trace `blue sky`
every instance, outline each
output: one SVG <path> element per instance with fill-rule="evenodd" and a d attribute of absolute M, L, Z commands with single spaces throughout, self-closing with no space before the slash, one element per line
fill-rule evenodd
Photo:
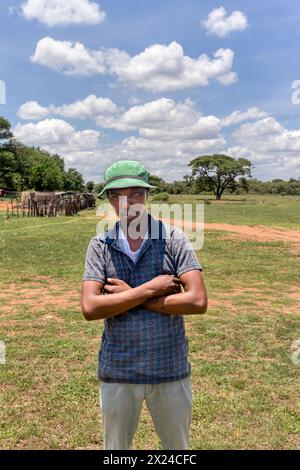
<path fill-rule="evenodd" d="M 0 4 L 0 79 L 6 84 L 6 102 L 0 97 L 0 113 L 10 120 L 17 138 L 29 145 L 37 145 L 64 156 L 67 167 L 77 167 L 87 180 L 102 181 L 105 168 L 115 159 L 130 158 L 142 161 L 151 172 L 171 181 L 190 173 L 187 163 L 199 155 L 222 152 L 233 156 L 249 158 L 254 164 L 253 176 L 263 179 L 300 177 L 300 105 L 292 102 L 292 82 L 300 79 L 298 43 L 300 39 L 300 4 L 294 0 L 287 2 L 272 0 L 263 2 L 178 0 L 151 1 L 81 0 L 81 11 L 78 0 L 2 0 Z M 53 2 L 57 4 L 59 14 L 52 14 Z M 205 27 L 210 14 L 212 19 Z"/>

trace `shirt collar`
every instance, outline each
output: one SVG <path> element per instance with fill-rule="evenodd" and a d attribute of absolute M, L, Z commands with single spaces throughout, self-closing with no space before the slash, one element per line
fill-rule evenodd
<path fill-rule="evenodd" d="M 163 222 L 158 219 L 153 218 L 150 213 L 147 213 L 148 217 L 147 239 L 143 245 L 147 245 L 151 244 L 151 240 L 161 239 L 162 238 L 166 238 L 166 230 L 164 226 Z M 116 247 L 118 244 L 118 240 L 122 238 L 122 234 L 119 238 L 120 226 L 120 221 L 117 221 L 111 229 L 106 231 L 98 237 L 106 243 Z M 150 236 L 153 234 L 153 237 Z"/>
<path fill-rule="evenodd" d="M 119 239 L 126 240 L 127 240 L 127 239 L 123 230 L 121 226 L 119 226 Z M 144 238 L 143 236 L 143 240 L 142 244 L 148 237 L 148 230 L 147 228 Z"/>

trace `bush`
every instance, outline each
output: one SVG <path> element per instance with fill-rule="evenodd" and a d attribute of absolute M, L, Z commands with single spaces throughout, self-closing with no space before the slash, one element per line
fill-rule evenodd
<path fill-rule="evenodd" d="M 168 193 L 166 192 L 161 192 L 153 196 L 152 201 L 163 202 L 169 202 L 170 197 Z"/>

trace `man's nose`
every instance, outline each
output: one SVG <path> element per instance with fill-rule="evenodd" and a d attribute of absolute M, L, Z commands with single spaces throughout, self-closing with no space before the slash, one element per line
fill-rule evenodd
<path fill-rule="evenodd" d="M 122 196 L 121 198 L 120 196 L 119 203 L 119 207 L 123 209 L 123 208 L 127 208 L 126 209 L 130 207 L 131 203 L 130 198 L 127 196 Z"/>

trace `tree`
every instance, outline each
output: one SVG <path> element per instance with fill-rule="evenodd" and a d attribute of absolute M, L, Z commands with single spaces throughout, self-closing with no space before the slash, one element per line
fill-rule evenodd
<path fill-rule="evenodd" d="M 206 183 L 207 187 L 213 190 L 217 200 L 220 200 L 224 191 L 229 185 L 233 186 L 236 177 L 245 175 L 251 177 L 251 171 L 252 163 L 248 160 L 243 158 L 235 159 L 229 156 L 221 154 L 217 154 L 213 155 L 206 155 L 197 157 L 188 163 L 188 166 L 192 167 L 192 176 L 198 176 L 201 180 L 202 185 Z"/>
<path fill-rule="evenodd" d="M 184 189 L 184 193 L 190 194 L 194 194 L 195 192 L 195 179 L 190 175 L 184 175 L 183 178 Z"/>
<path fill-rule="evenodd" d="M 288 182 L 285 181 L 281 179 L 277 178 L 278 179 L 273 179 L 271 182 L 269 192 L 273 194 L 287 194 L 288 192 Z"/>
<path fill-rule="evenodd" d="M 246 179 L 248 178 L 242 177 L 239 180 L 239 189 L 244 192 L 249 193 L 250 183 L 249 185 L 249 180 Z"/>
<path fill-rule="evenodd" d="M 12 190 L 18 190 L 21 184 L 22 179 L 20 174 L 20 170 L 22 166 L 20 159 L 17 153 L 18 149 L 21 144 L 13 138 L 13 134 L 11 131 L 11 125 L 8 120 L 0 116 L 0 186 Z"/>
<path fill-rule="evenodd" d="M 297 179 L 299 180 L 292 178 L 290 178 L 288 182 L 288 194 L 291 195 L 300 195 L 300 178 Z"/>
<path fill-rule="evenodd" d="M 94 191 L 98 194 L 97 195 L 101 192 L 104 187 L 104 183 L 96 183 L 94 187 Z"/>
<path fill-rule="evenodd" d="M 0 116 L 0 141 L 3 140 L 8 140 L 14 137 L 13 136 L 13 135 L 10 129 L 11 129 L 11 125 L 8 120 Z"/>
<path fill-rule="evenodd" d="M 152 189 L 154 190 L 150 192 L 153 193 L 168 192 L 169 186 L 162 178 L 155 175 L 151 175 L 150 173 L 149 178 L 149 183 L 152 185 L 156 186 L 158 188 Z"/>
<path fill-rule="evenodd" d="M 12 152 L 7 151 L 1 148 L 0 155 L 0 187 L 8 189 L 15 190 L 16 188 L 16 178 L 18 166 L 15 156 Z"/>
<path fill-rule="evenodd" d="M 84 181 L 82 176 L 77 170 L 73 168 L 69 168 L 67 172 L 65 173 L 63 178 L 64 180 L 64 190 L 68 191 L 84 191 Z"/>
<path fill-rule="evenodd" d="M 173 194 L 183 194 L 185 191 L 185 183 L 182 181 L 175 181 L 172 183 L 173 189 Z"/>
<path fill-rule="evenodd" d="M 54 159 L 45 157 L 32 167 L 32 179 L 33 187 L 38 191 L 52 191 L 59 190 L 63 188 L 63 175 L 59 167 Z"/>
<path fill-rule="evenodd" d="M 94 188 L 94 182 L 92 181 L 88 181 L 86 184 L 86 188 L 88 192 L 92 192 Z"/>
<path fill-rule="evenodd" d="M 195 179 L 194 188 L 194 190 L 195 194 L 196 194 L 204 192 L 213 192 L 214 190 L 214 186 L 211 180 L 210 180 L 204 176 L 199 176 L 199 177 Z"/>

